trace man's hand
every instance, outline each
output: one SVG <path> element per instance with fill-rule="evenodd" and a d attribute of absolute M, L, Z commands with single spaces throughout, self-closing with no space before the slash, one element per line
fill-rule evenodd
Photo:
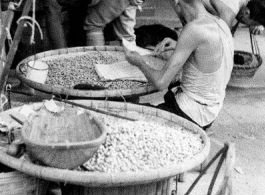
<path fill-rule="evenodd" d="M 251 26 L 250 28 L 250 32 L 255 35 L 258 35 L 263 33 L 264 29 L 265 28 L 261 25 L 257 25 L 259 26 Z"/>
<path fill-rule="evenodd" d="M 157 45 L 155 49 L 155 53 L 159 54 L 165 51 L 171 50 L 175 49 L 176 45 L 177 42 L 174 40 L 170 38 L 165 38 L 164 40 Z"/>

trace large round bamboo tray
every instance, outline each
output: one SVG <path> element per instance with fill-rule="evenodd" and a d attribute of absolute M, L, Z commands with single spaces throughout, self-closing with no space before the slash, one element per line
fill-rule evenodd
<path fill-rule="evenodd" d="M 28 161 L 22 161 L 0 152 L 0 162 L 27 174 L 48 180 L 59 182 L 62 182 L 63 190 L 63 194 L 86 195 L 91 194 L 96 195 L 109 194 L 113 195 L 116 194 L 123 195 L 132 194 L 147 195 L 156 194 L 160 195 L 165 194 L 169 195 L 172 182 L 172 178 L 179 174 L 186 172 L 199 165 L 207 158 L 210 150 L 210 141 L 205 132 L 196 125 L 180 117 L 168 112 L 154 108 L 129 103 L 105 101 L 79 100 L 75 100 L 74 102 L 95 108 L 109 110 L 131 118 L 145 120 L 151 122 L 159 122 L 162 124 L 177 124 L 187 129 L 188 130 L 200 135 L 204 146 L 202 150 L 194 156 L 194 158 L 185 160 L 181 163 L 166 167 L 151 170 L 135 172 L 106 173 L 102 172 L 85 172 L 47 167 L 34 164 Z"/>
<path fill-rule="evenodd" d="M 120 89 L 112 90 L 108 89 L 102 90 L 80 90 L 72 89 L 61 86 L 53 86 L 36 82 L 32 80 L 27 79 L 25 75 L 26 74 L 21 71 L 21 67 L 28 62 L 34 60 L 42 60 L 46 59 L 59 57 L 63 55 L 77 54 L 88 53 L 92 51 L 99 51 L 103 52 L 106 51 L 110 51 L 117 52 L 117 55 L 123 55 L 123 47 L 119 46 L 90 46 L 86 47 L 77 47 L 60 49 L 56 50 L 52 50 L 36 54 L 36 55 L 26 58 L 19 63 L 16 68 L 16 73 L 19 80 L 23 83 L 35 89 L 46 93 L 58 95 L 63 95 L 69 97 L 77 98 L 96 99 L 104 99 L 109 98 L 111 99 L 136 98 L 142 95 L 149 94 L 156 91 L 154 87 L 150 85 L 145 85 L 141 87 L 125 89 Z"/>

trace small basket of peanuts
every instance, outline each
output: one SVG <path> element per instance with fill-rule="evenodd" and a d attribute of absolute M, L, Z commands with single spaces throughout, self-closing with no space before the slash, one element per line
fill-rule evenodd
<path fill-rule="evenodd" d="M 64 169 L 72 169 L 80 165 L 93 156 L 95 152 L 99 149 L 100 145 L 104 143 L 106 138 L 106 130 L 99 120 L 91 114 L 85 111 L 80 113 L 72 112 L 71 109 L 65 109 L 64 105 L 59 106 L 52 101 L 46 101 L 42 107 L 37 112 L 33 112 L 24 123 L 21 130 L 22 138 L 26 145 L 26 152 L 29 158 L 33 161 L 43 165 Z"/>

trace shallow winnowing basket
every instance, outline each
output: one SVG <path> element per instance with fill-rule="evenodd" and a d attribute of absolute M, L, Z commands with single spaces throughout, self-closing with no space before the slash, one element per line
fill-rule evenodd
<path fill-rule="evenodd" d="M 146 84 L 140 87 L 124 89 L 117 89 L 113 90 L 109 89 L 97 90 L 79 90 L 68 88 L 61 86 L 54 86 L 46 84 L 39 83 L 29 79 L 26 77 L 25 72 L 21 71 L 21 67 L 22 67 L 30 61 L 36 60 L 51 59 L 55 59 L 62 56 L 69 55 L 73 55 L 86 53 L 88 54 L 95 51 L 104 52 L 110 51 L 115 53 L 112 55 L 123 55 L 123 47 L 119 46 L 89 46 L 85 47 L 77 47 L 60 49 L 56 50 L 52 50 L 36 54 L 36 55 L 26 58 L 19 63 L 16 68 L 16 75 L 20 81 L 28 86 L 40 91 L 51 94 L 63 95 L 71 97 L 76 97 L 90 99 L 95 99 L 116 98 L 123 98 L 138 97 L 141 95 L 147 94 L 157 91 L 151 84 Z"/>
<path fill-rule="evenodd" d="M 244 63 L 242 64 L 234 64 L 231 76 L 231 79 L 246 78 L 252 78 L 255 74 L 258 69 L 261 65 L 262 63 L 262 59 L 260 55 L 259 47 L 258 46 L 257 41 L 254 35 L 250 33 L 250 38 L 252 53 L 244 51 L 240 51 L 236 50 L 235 53 L 235 55 L 237 55 L 243 58 L 244 59 Z"/>
<path fill-rule="evenodd" d="M 31 159 L 36 161 L 41 164 L 63 169 L 72 169 L 81 165 L 94 155 L 94 154 L 99 148 L 101 144 L 105 142 L 106 136 L 106 129 L 97 118 L 87 112 L 78 115 L 65 112 L 65 114 L 57 114 L 47 112 L 45 114 L 33 116 L 31 120 L 25 121 L 21 131 L 23 140 L 27 147 L 27 153 Z"/>
<path fill-rule="evenodd" d="M 142 120 L 159 123 L 166 125 L 178 125 L 200 136 L 204 145 L 201 150 L 192 157 L 174 165 L 156 169 L 133 172 L 103 173 L 105 172 L 90 172 L 70 170 L 60 169 L 42 166 L 34 164 L 28 161 L 24 162 L 5 154 L 0 151 L 0 162 L 27 174 L 48 180 L 63 183 L 64 195 L 86 195 L 90 194 L 97 195 L 108 194 L 112 195 L 116 194 L 123 195 L 134 194 L 149 195 L 153 194 L 162 195 L 170 195 L 174 177 L 179 174 L 190 170 L 201 164 L 207 157 L 210 151 L 210 141 L 205 132 L 196 125 L 174 114 L 158 109 L 140 105 L 129 103 L 119 102 L 87 100 L 75 100 L 74 102 L 102 110 L 106 110 L 128 117 L 138 120 Z"/>

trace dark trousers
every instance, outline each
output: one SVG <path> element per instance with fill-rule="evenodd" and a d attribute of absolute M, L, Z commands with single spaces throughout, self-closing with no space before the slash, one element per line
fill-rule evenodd
<path fill-rule="evenodd" d="M 171 89 L 180 85 L 180 83 L 178 80 L 176 83 L 172 84 L 168 87 L 168 91 L 164 96 L 164 103 L 160 104 L 156 106 L 154 106 L 150 104 L 146 104 L 144 105 L 150 106 L 167 111 L 175 114 L 190 121 L 194 123 L 200 127 L 204 130 L 208 129 L 212 124 L 213 122 L 205 126 L 201 126 L 199 125 L 186 114 L 180 108 L 177 102 L 176 103 L 175 95 L 172 91 Z M 177 90 L 181 90 L 180 88 Z"/>
<path fill-rule="evenodd" d="M 181 110 L 177 102 L 176 103 L 175 95 L 171 90 L 170 88 L 167 93 L 164 95 L 164 99 L 165 103 L 160 104 L 156 106 L 156 108 L 164 110 L 175 114 L 192 122 L 199 126 L 204 130 L 208 129 L 212 124 L 212 123 L 209 124 L 205 126 L 201 126 L 199 125 L 194 121 L 186 114 Z"/>

